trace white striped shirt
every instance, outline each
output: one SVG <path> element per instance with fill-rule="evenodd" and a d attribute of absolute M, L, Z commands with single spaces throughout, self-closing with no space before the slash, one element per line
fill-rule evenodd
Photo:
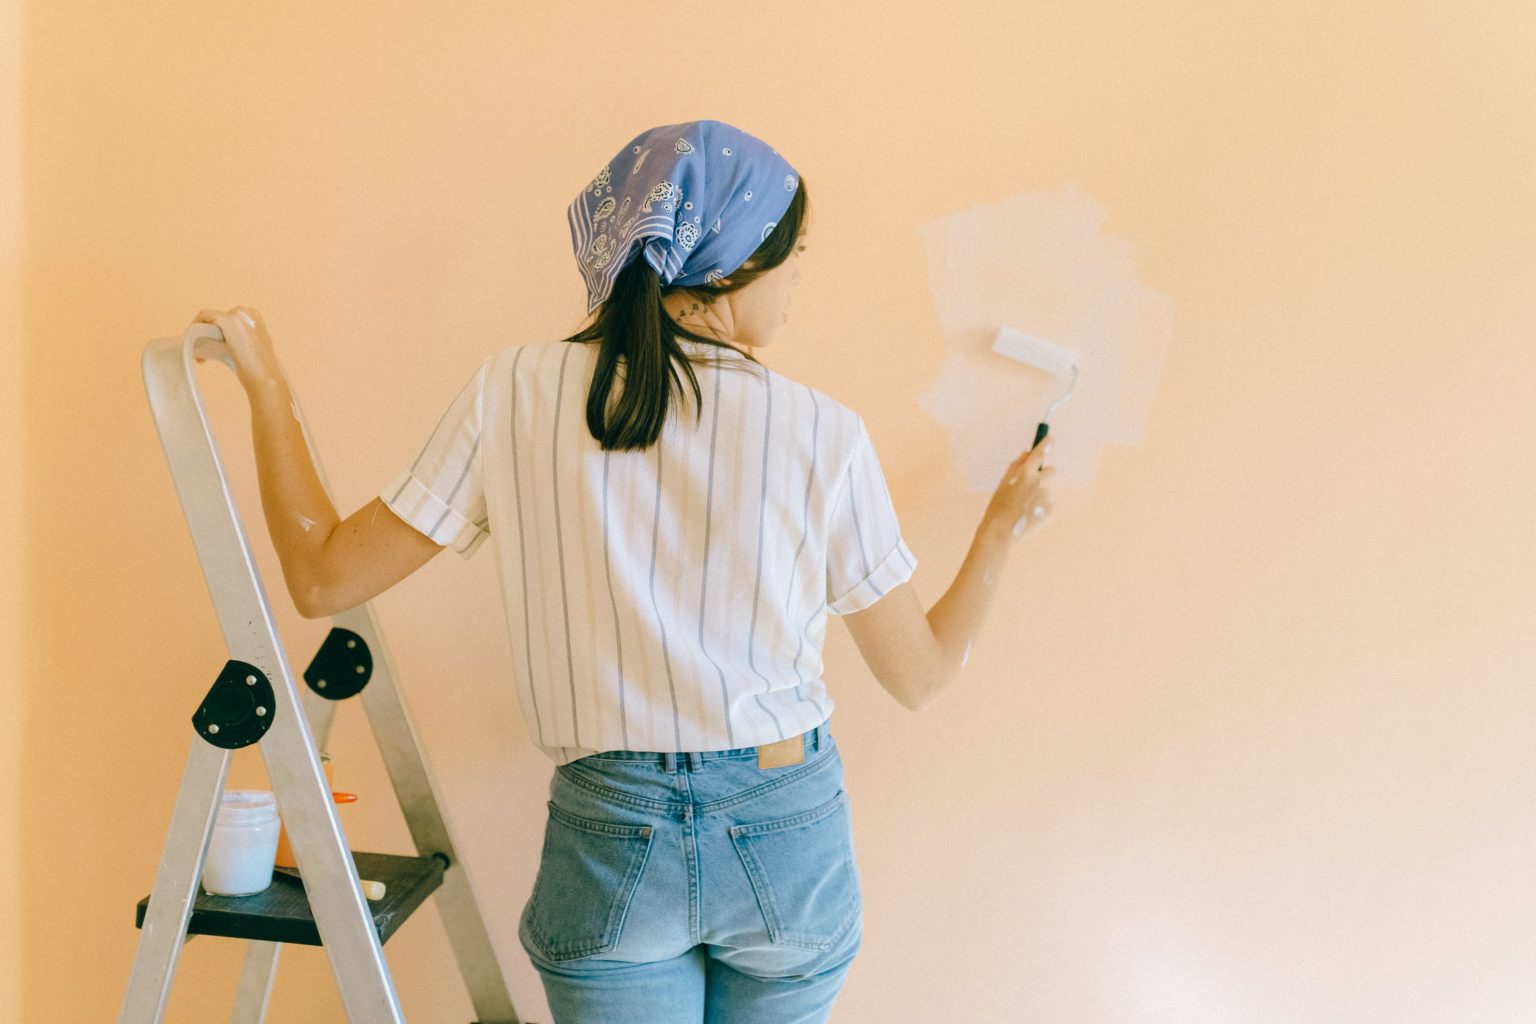
<path fill-rule="evenodd" d="M 659 442 L 644 451 L 603 451 L 587 429 L 585 410 L 597 344 L 559 342 L 509 347 L 486 360 L 450 404 L 415 461 L 380 493 L 384 502 L 407 523 L 467 558 L 492 536 L 512 650 L 519 703 L 535 743 L 558 764 L 604 750 L 705 751 L 765 744 L 807 731 L 829 718 L 834 705 L 822 678 L 826 615 L 857 612 L 912 575 L 917 560 L 905 543 L 879 460 L 861 416 L 835 399 L 731 352 L 683 339 L 684 348 L 705 358 L 694 365 L 703 397 L 701 417 L 686 378 L 682 401 L 674 391 Z"/>

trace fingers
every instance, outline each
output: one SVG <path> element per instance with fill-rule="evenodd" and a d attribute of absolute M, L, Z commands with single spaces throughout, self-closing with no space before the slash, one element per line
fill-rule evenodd
<path fill-rule="evenodd" d="M 1048 487 L 1057 467 L 1040 465 L 1051 444 L 1048 440 L 1041 445 L 1024 453 L 1013 463 L 1005 480 L 1014 509 L 1014 523 L 1012 535 L 1019 538 L 1030 526 L 1042 523 L 1051 515 L 1053 508 Z"/>
<path fill-rule="evenodd" d="M 1021 453 L 1010 465 L 1010 469 L 1025 465 L 1039 466 L 1050 452 L 1053 442 L 1053 438 L 1047 437 L 1037 446 Z"/>
<path fill-rule="evenodd" d="M 1055 472 L 1055 467 L 1046 467 L 1032 476 L 1021 470 L 1011 474 L 1005 479 L 1005 483 L 1010 486 L 1015 486 L 1020 480 L 1031 479 L 1035 486 L 1041 486 L 1049 476 Z"/>
<path fill-rule="evenodd" d="M 219 310 L 204 308 L 194 317 L 194 322 L 202 322 L 217 323 L 220 318 L 228 318 L 237 317 L 253 328 L 260 320 L 260 313 L 252 307 L 240 305 L 226 310 Z"/>
<path fill-rule="evenodd" d="M 1053 438 L 1048 436 L 1035 446 L 1019 454 L 1009 465 L 986 513 L 989 522 L 1010 524 L 1013 538 L 1019 538 L 1029 526 L 1043 523 L 1052 515 L 1053 507 L 1048 488 L 1057 467 L 1042 465 L 1053 444 Z"/>
<path fill-rule="evenodd" d="M 254 328 L 255 324 L 251 317 L 241 312 L 245 307 L 236 306 L 229 310 L 221 310 L 202 308 L 191 323 L 206 323 L 219 327 L 226 343 L 230 341 L 229 336 L 228 325 L 231 320 L 236 318 Z M 205 357 L 198 356 L 195 361 L 199 363 L 206 361 Z"/>
<path fill-rule="evenodd" d="M 259 334 L 265 329 L 261 327 L 260 314 L 255 309 L 245 306 L 235 306 L 228 310 L 202 309 L 192 321 L 194 323 L 202 322 L 218 326 L 227 339 L 231 329 L 255 331 Z"/>
<path fill-rule="evenodd" d="M 228 311 L 209 309 L 202 309 L 192 322 L 196 323 L 201 322 L 220 327 L 222 333 L 231 315 Z"/>
<path fill-rule="evenodd" d="M 1031 474 L 1036 482 L 1040 482 L 1041 478 L 1054 474 L 1056 467 L 1052 466 L 1048 467 L 1040 465 L 1039 460 L 1030 461 L 1030 456 L 1036 454 L 1032 451 L 1023 454 L 1010 465 L 1007 471 L 1005 482 L 1010 485 Z M 1032 466 L 1035 473 L 1028 473 Z"/>

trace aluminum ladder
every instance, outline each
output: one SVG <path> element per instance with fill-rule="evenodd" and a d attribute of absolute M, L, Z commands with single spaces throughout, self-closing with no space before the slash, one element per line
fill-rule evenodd
<path fill-rule="evenodd" d="M 195 383 L 196 358 L 235 365 L 218 327 L 196 322 L 181 339 L 159 338 L 146 345 L 142 370 L 152 413 L 230 657 L 193 716 L 194 732 L 152 892 L 138 907 L 141 932 L 119 1020 L 124 1024 L 162 1021 L 181 947 L 195 934 L 219 934 L 249 941 L 231 1019 L 238 1024 L 259 1024 L 265 1017 L 281 948 L 286 941 L 324 946 L 348 1020 L 357 1024 L 403 1024 L 404 1018 L 381 946 L 411 911 L 433 893 L 479 1024 L 521 1024 L 468 878 L 457 858 L 436 785 L 427 767 L 374 612 L 367 603 L 332 617 L 332 628 L 304 675 L 307 688 L 296 685 Z M 302 886 L 279 874 L 266 894 L 247 897 L 215 897 L 200 892 L 200 880 L 233 749 L 254 743 L 258 746 L 300 869 Z M 359 695 L 418 855 L 400 857 L 349 852 L 319 756 L 331 729 L 336 701 Z M 386 881 L 385 899 L 371 908 L 360 887 L 358 864 L 368 878 Z M 293 408 L 324 488 L 331 492 L 296 400 Z"/>

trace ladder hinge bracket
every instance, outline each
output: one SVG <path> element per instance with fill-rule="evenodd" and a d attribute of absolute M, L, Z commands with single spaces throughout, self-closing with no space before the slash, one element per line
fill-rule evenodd
<path fill-rule="evenodd" d="M 343 700 L 360 692 L 371 678 L 373 663 L 367 644 L 358 633 L 339 627 L 333 627 L 323 642 L 303 675 L 306 683 L 317 695 L 330 700 Z"/>
<path fill-rule="evenodd" d="M 260 740 L 270 726 L 275 715 L 275 694 L 267 677 L 261 670 L 246 662 L 232 659 L 226 662 L 217 679 L 192 717 L 194 728 L 203 739 L 216 747 L 234 749 L 247 746 Z"/>

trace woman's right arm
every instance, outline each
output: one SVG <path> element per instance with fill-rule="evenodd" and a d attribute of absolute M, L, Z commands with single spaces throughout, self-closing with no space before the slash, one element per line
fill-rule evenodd
<path fill-rule="evenodd" d="M 871 671 L 898 702 L 912 710 L 921 710 L 946 688 L 969 657 L 973 641 L 989 611 L 1003 566 L 1016 541 L 1012 532 L 1015 523 L 1028 513 L 1027 523 L 1037 524 L 1041 519 L 1032 514 L 1037 506 L 1049 513 L 1051 505 L 1044 485 L 1055 470 L 1040 465 L 1050 444 L 1049 440 L 1023 454 L 1008 468 L 983 517 L 956 578 L 941 599 L 925 614 L 910 581 L 893 588 L 871 606 L 842 617 Z"/>
<path fill-rule="evenodd" d="M 286 385 L 274 384 L 250 391 L 253 439 L 264 513 L 293 604 L 303 618 L 325 618 L 364 603 L 414 572 L 445 548 L 402 520 L 377 497 L 340 522 L 315 469 Z"/>
<path fill-rule="evenodd" d="M 278 363 L 260 313 L 245 306 L 226 311 L 203 310 L 196 319 L 219 326 L 236 364 L 236 371 L 250 403 L 256 467 L 265 520 L 294 606 L 304 618 L 323 618 L 360 605 L 414 572 L 444 548 L 399 518 L 378 497 L 341 521 L 319 478 L 294 407 L 291 390 Z"/>

